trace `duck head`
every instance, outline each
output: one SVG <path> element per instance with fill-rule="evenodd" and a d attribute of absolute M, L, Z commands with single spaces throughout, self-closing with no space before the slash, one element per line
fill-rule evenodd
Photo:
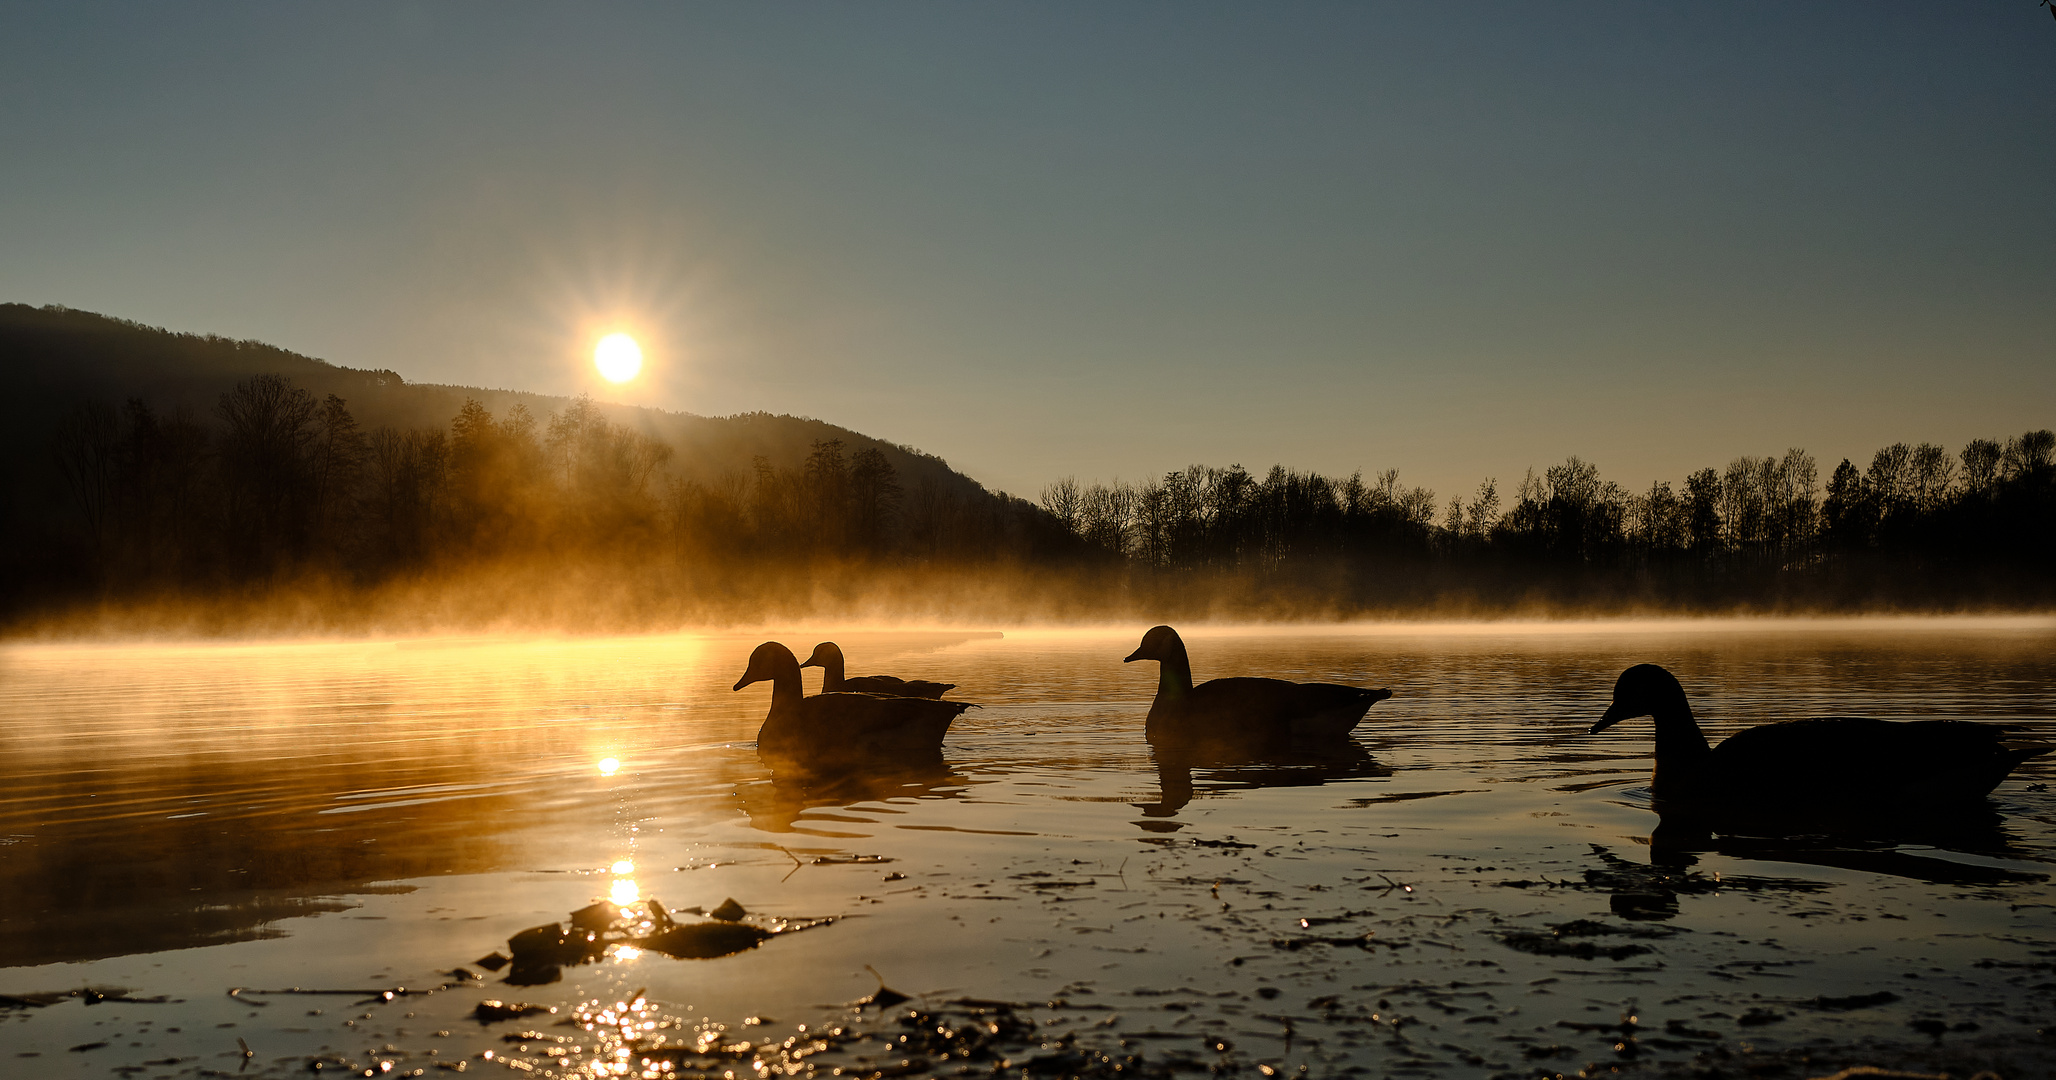
<path fill-rule="evenodd" d="M 1685 702 L 1685 694 L 1679 681 L 1667 670 L 1654 664 L 1640 664 L 1629 668 L 1618 678 L 1613 693 L 1613 700 L 1601 718 L 1589 729 L 1588 734 L 1595 734 L 1625 719 L 1647 716 L 1662 716 L 1673 712 Z M 1685 716 L 1690 716 L 1688 707 Z"/>
<path fill-rule="evenodd" d="M 736 692 L 753 683 L 766 680 L 779 681 L 781 675 L 789 674 L 794 683 L 798 678 L 798 664 L 792 652 L 779 642 L 771 641 L 759 645 L 752 653 L 746 671 L 733 687 Z"/>
<path fill-rule="evenodd" d="M 1182 641 L 1176 631 L 1168 625 L 1158 625 L 1147 631 L 1137 649 L 1124 658 L 1124 663 L 1142 660 L 1154 660 L 1166 662 L 1182 659 L 1185 653 Z"/>
<path fill-rule="evenodd" d="M 817 645 L 807 659 L 799 664 L 801 668 L 816 667 L 840 669 L 844 660 L 842 651 L 835 642 L 822 642 Z"/>

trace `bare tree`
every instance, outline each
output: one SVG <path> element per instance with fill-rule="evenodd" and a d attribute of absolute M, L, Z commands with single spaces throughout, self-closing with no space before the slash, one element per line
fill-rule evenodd
<path fill-rule="evenodd" d="M 1964 485 L 1968 493 L 1981 498 L 1989 497 L 1999 478 L 2003 450 L 1996 441 L 1985 439 L 1975 439 L 1965 446 L 1961 454 Z"/>
<path fill-rule="evenodd" d="M 318 406 L 312 395 L 281 375 L 264 374 L 245 379 L 220 398 L 217 411 L 226 424 L 220 448 L 230 538 L 249 571 L 261 571 L 281 555 L 301 548 L 307 536 L 309 512 L 315 501 L 310 452 L 316 436 L 314 423 Z"/>
<path fill-rule="evenodd" d="M 896 471 L 882 451 L 874 447 L 866 447 L 852 455 L 849 473 L 849 484 L 855 539 L 869 551 L 883 550 L 897 514 L 903 492 Z"/>
<path fill-rule="evenodd" d="M 1500 500 L 1496 487 L 1496 478 L 1488 478 L 1481 482 L 1472 498 L 1465 523 L 1465 534 L 1472 538 L 1481 540 L 1487 538 L 1498 521 Z"/>
<path fill-rule="evenodd" d="M 1080 489 L 1074 476 L 1066 476 L 1044 487 L 1040 495 L 1039 501 L 1043 508 L 1063 524 L 1065 528 L 1075 534 L 1080 531 L 1079 521 L 1081 508 Z"/>
<path fill-rule="evenodd" d="M 1909 478 L 1910 498 L 1915 508 L 1923 513 L 1931 513 L 1941 508 L 1952 492 L 1955 476 L 1955 461 L 1942 446 L 1924 442 L 1914 448 L 1909 463 Z"/>
<path fill-rule="evenodd" d="M 55 450 L 60 472 L 79 509 L 91 540 L 97 549 L 104 541 L 104 533 L 114 495 L 117 473 L 116 457 L 119 437 L 119 422 L 115 408 L 103 402 L 79 402 L 56 428 Z"/>
<path fill-rule="evenodd" d="M 369 451 L 369 443 L 348 410 L 344 398 L 328 393 L 319 414 L 311 458 L 314 507 L 314 524 L 317 534 L 334 543 L 348 521 Z"/>

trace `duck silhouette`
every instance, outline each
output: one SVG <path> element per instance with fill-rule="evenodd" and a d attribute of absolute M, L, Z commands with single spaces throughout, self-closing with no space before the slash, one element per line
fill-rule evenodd
<path fill-rule="evenodd" d="M 1146 720 L 1146 738 L 1156 746 L 1268 747 L 1327 742 L 1346 738 L 1374 704 L 1391 696 L 1391 691 L 1322 683 L 1296 683 L 1272 678 L 1242 677 L 1216 679 L 1194 686 L 1186 647 L 1173 627 L 1161 625 L 1148 630 L 1140 644 L 1124 661 L 1153 660 L 1160 661 L 1160 683 Z"/>
<path fill-rule="evenodd" d="M 759 754 L 769 760 L 823 772 L 867 763 L 931 760 L 939 756 L 942 739 L 955 718 L 974 705 L 969 703 L 860 693 L 829 693 L 807 698 L 803 691 L 799 664 L 793 653 L 779 642 L 764 642 L 753 651 L 747 669 L 732 689 L 738 691 L 753 683 L 769 679 L 773 686 L 770 708 L 758 737 Z"/>
<path fill-rule="evenodd" d="M 1625 719 L 1652 716 L 1657 736 L 1651 790 L 1658 803 L 1757 812 L 1787 809 L 1833 809 L 1881 808 L 1895 812 L 1979 801 L 2025 760 L 2049 752 L 2052 747 L 2013 744 L 2005 727 L 1966 721 L 1893 721 L 1843 717 L 1795 720 L 1745 729 L 1713 748 L 1696 722 L 1680 682 L 1657 664 L 1629 667 L 1617 680 L 1611 705 L 1588 732 L 1596 734 Z"/>
<path fill-rule="evenodd" d="M 958 684 L 904 679 L 885 675 L 845 677 L 845 657 L 835 642 L 822 642 L 817 645 L 808 659 L 800 664 L 800 668 L 821 667 L 824 673 L 822 693 L 854 692 L 918 698 L 939 699 Z"/>

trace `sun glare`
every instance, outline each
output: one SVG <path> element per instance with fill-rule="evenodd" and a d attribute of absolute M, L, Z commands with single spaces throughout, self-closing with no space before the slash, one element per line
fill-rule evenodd
<path fill-rule="evenodd" d="M 611 382 L 620 383 L 636 377 L 642 367 L 643 353 L 636 341 L 625 333 L 612 333 L 599 340 L 594 351 L 594 362 L 603 377 Z"/>

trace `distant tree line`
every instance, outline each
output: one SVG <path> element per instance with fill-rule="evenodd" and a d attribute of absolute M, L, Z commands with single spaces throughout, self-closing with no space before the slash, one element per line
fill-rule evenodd
<path fill-rule="evenodd" d="M 1158 570 L 1210 569 L 1271 571 L 1304 560 L 1373 555 L 1392 556 L 1425 552 L 1433 542 L 1435 503 L 1432 491 L 1399 486 L 1396 471 L 1386 471 L 1367 484 L 1359 473 L 1342 481 L 1274 466 L 1261 480 L 1238 465 L 1223 469 L 1195 465 L 1137 485 L 1120 482 L 1082 486 L 1069 477 L 1044 488 L 1040 504 L 1061 524 L 1095 550 Z"/>
<path fill-rule="evenodd" d="M 2004 441 L 1975 439 L 1955 455 L 1931 442 L 1878 450 L 1865 470 L 1844 459 L 1822 484 L 1817 461 L 1800 448 L 1766 457 L 1747 456 L 1633 493 L 1601 477 L 1596 466 L 1575 456 L 1538 474 L 1530 469 L 1506 498 L 1493 477 L 1440 505 L 1432 491 L 1400 484 L 1395 471 L 1339 479 L 1274 467 L 1260 479 L 1242 468 L 1193 466 L 1142 483 L 1082 484 L 1068 477 L 1044 487 L 1039 500 L 1047 512 L 1090 549 L 1155 574 L 1191 577 L 1230 571 L 1291 585 L 1328 584 L 1360 606 L 1375 606 L 1378 596 L 1419 604 L 1453 592 L 1496 604 L 1541 590 L 1544 600 L 1608 599 L 1698 604 L 1781 599 L 1833 604 L 1901 600 L 1921 603 L 2048 600 L 2056 536 L 2056 434 L 2040 429 Z"/>
<path fill-rule="evenodd" d="M 2049 555 L 2056 532 L 2056 436 L 2046 429 L 1950 451 L 1929 443 L 1880 449 L 1864 469 L 1844 460 L 1826 475 L 1804 450 L 1751 457 L 1630 492 L 1575 456 L 1501 491 L 1496 478 L 1446 502 L 1388 470 L 1372 476 L 1194 466 L 1137 484 L 1053 482 L 1035 503 L 924 475 L 908 483 L 879 448 L 816 440 L 804 457 L 709 475 L 661 440 L 610 420 L 587 398 L 542 417 L 517 404 L 496 415 L 470 399 L 442 426 L 362 429 L 340 395 L 315 395 L 274 374 L 237 382 L 206 415 L 158 412 L 145 399 L 77 405 L 57 424 L 48 459 L 69 502 L 62 520 L 16 518 L 0 541 L 0 608 L 49 610 L 85 600 L 251 596 L 315 580 L 345 591 L 468 575 L 473 591 L 548 590 L 578 606 L 590 579 L 664 617 L 807 612 L 808 595 L 871 602 L 967 614 L 947 597 L 981 590 L 993 612 L 1061 617 L 1204 613 L 1286 617 L 1389 611 L 1848 609 L 2048 605 L 2056 596 Z"/>
<path fill-rule="evenodd" d="M 839 440 L 815 442 L 805 462 L 783 466 L 758 456 L 752 469 L 705 482 L 671 475 L 672 446 L 607 419 L 588 398 L 541 418 L 517 404 L 498 417 L 471 400 L 444 427 L 362 430 L 339 395 L 317 398 L 280 375 L 258 375 L 222 394 L 212 416 L 161 415 L 144 400 L 79 404 L 57 426 L 52 457 L 76 513 L 72 527 L 47 536 L 29 561 L 60 590 L 97 589 L 112 596 L 155 588 L 210 589 L 320 573 L 361 583 L 509 557 L 640 565 L 663 560 L 704 569 L 777 559 L 827 558 L 967 562 L 1029 557 L 1039 544 L 1073 542 L 1030 503 L 999 494 L 950 490 L 925 477 L 908 491 L 884 453 L 871 446 L 847 453 Z"/>

